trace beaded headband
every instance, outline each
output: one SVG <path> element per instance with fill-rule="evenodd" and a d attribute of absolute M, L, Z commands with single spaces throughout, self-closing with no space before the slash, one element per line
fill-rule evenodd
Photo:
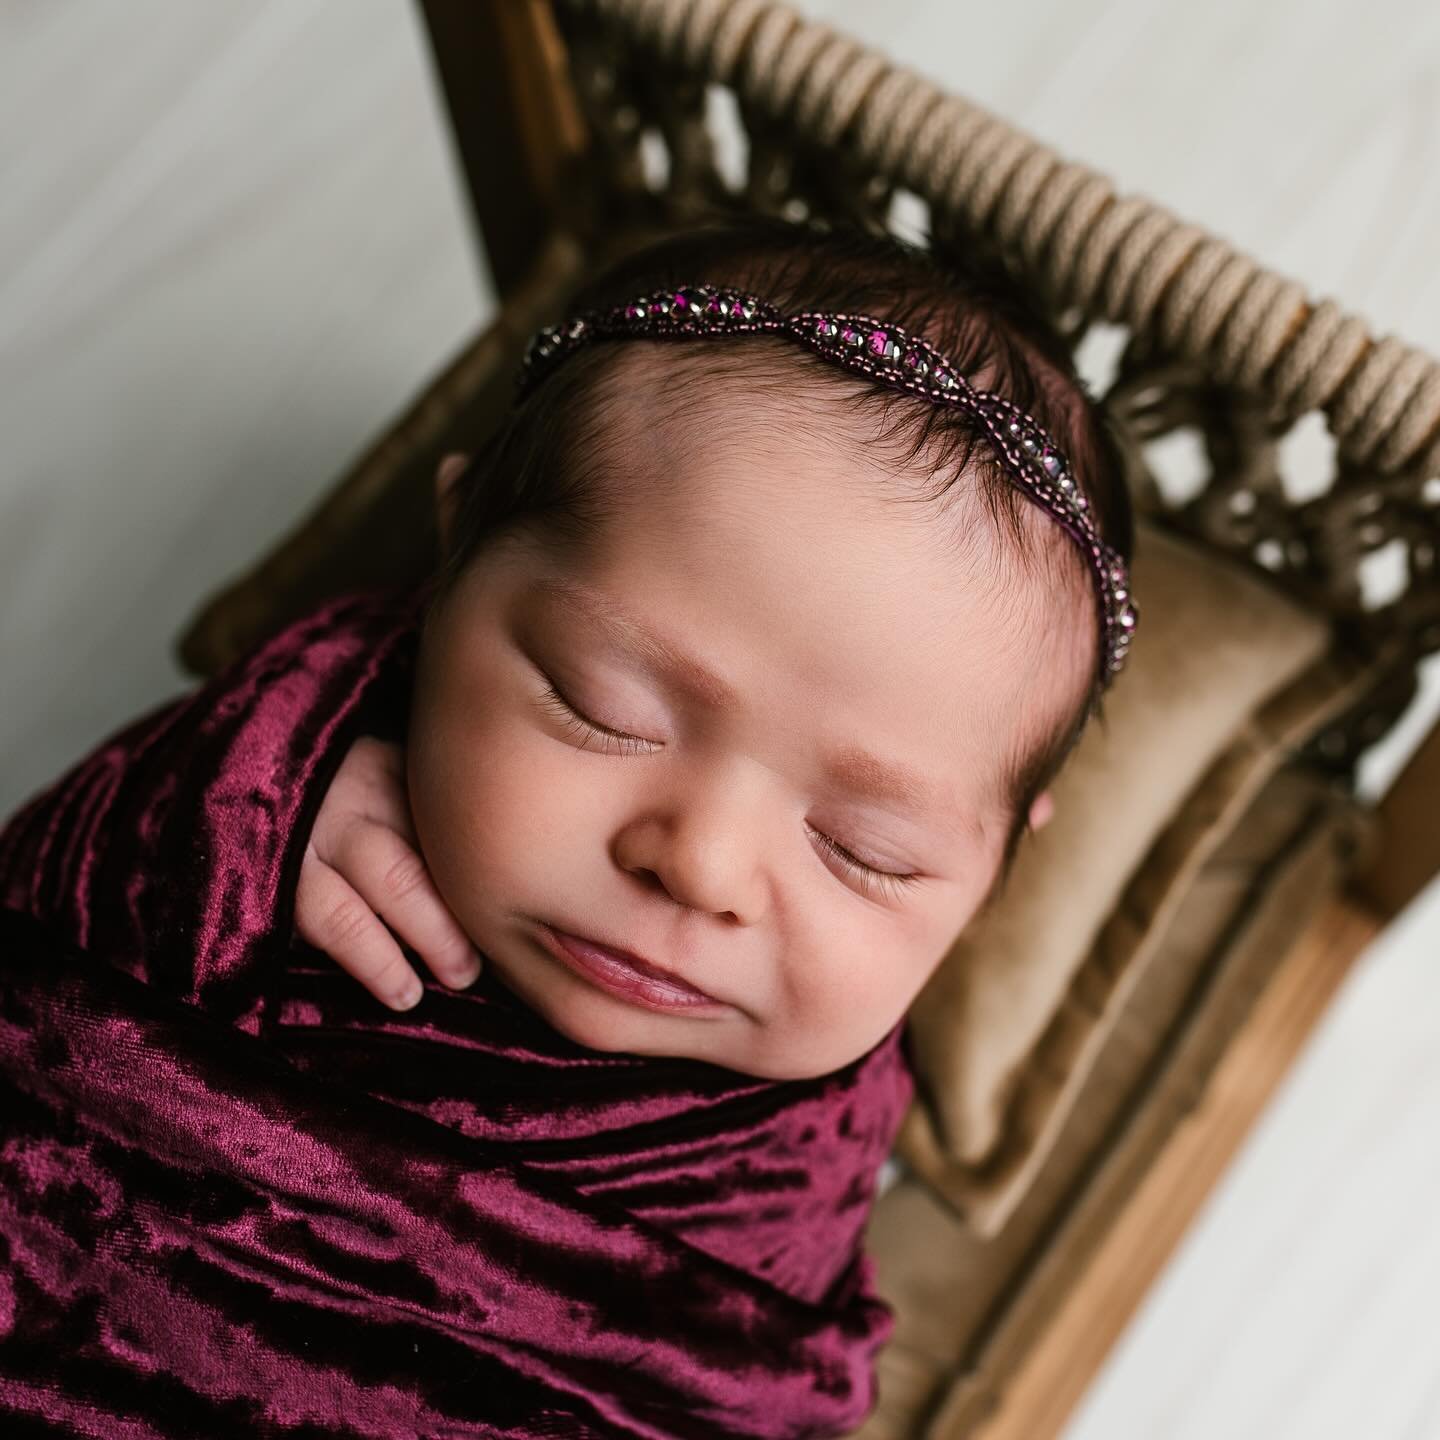
<path fill-rule="evenodd" d="M 790 337 L 819 355 L 892 388 L 919 395 L 936 404 L 964 408 L 980 422 L 1018 490 L 1053 517 L 1081 547 L 1095 582 L 1100 618 L 1100 683 L 1103 691 L 1122 667 L 1138 621 L 1138 608 L 1130 596 L 1127 568 L 1121 555 L 1102 540 L 1085 495 L 1080 490 L 1061 451 L 1029 415 L 995 393 L 973 388 L 947 357 L 922 338 L 870 316 L 806 312 L 788 316 L 752 294 L 725 287 L 688 285 L 652 293 L 610 309 L 580 313 L 559 325 L 542 328 L 530 340 L 517 379 L 517 403 L 563 359 L 590 340 L 617 338 L 687 338 L 696 336 L 762 333 Z"/>

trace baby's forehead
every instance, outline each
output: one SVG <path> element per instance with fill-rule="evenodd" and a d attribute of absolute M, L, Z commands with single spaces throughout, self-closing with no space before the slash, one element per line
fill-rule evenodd
<path fill-rule="evenodd" d="M 892 446 L 868 444 L 876 423 L 828 385 L 821 386 L 822 406 L 799 384 L 765 384 L 767 372 L 786 377 L 784 351 L 759 354 L 749 373 L 738 373 L 724 343 L 701 342 L 616 345 L 620 359 L 597 406 L 593 448 L 579 457 L 590 483 L 611 491 L 610 526 L 643 534 L 661 552 L 707 540 L 768 562 L 761 569 L 766 587 L 783 577 L 785 605 L 799 606 L 813 590 L 817 603 L 834 605 L 833 643 L 846 646 L 849 597 L 819 583 L 826 569 L 854 570 L 864 581 L 878 580 L 899 606 L 897 645 L 942 630 L 983 628 L 999 658 L 1015 669 L 1051 635 L 1083 648 L 1092 622 L 1088 576 L 1061 528 L 1037 506 L 1021 500 L 1003 514 L 974 467 L 956 463 L 941 479 L 898 473 Z M 727 575 L 727 598 L 743 595 L 749 570 L 737 564 Z M 722 369 L 699 364 L 695 356 L 726 359 Z M 874 389 L 868 383 L 854 379 L 858 395 Z"/>
<path fill-rule="evenodd" d="M 849 654 L 857 613 L 875 612 L 896 652 L 915 652 L 900 687 L 882 670 L 857 672 L 854 685 L 876 717 L 949 707 L 983 723 L 984 754 L 1007 772 L 1065 722 L 1086 690 L 1094 627 L 1089 580 L 1066 535 L 1038 506 L 1020 501 L 1011 534 L 972 471 L 962 466 L 927 497 L 910 476 L 897 477 L 894 452 L 866 442 L 875 432 L 875 411 L 849 402 L 833 376 L 797 372 L 785 341 L 771 338 L 744 346 L 732 339 L 616 344 L 597 408 L 598 467 L 632 503 L 619 508 L 614 522 L 644 531 L 655 554 L 691 553 L 697 539 L 713 532 L 715 543 L 755 563 L 729 566 L 717 595 L 725 604 L 766 606 L 773 625 L 798 612 L 817 611 L 825 623 L 808 631 L 812 660 L 827 675 Z M 825 578 L 836 567 L 853 570 L 861 583 L 853 595 Z M 842 373 L 852 396 L 875 396 L 875 385 Z"/>

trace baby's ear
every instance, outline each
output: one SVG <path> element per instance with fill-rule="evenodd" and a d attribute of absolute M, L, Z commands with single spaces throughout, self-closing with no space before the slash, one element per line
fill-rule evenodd
<path fill-rule="evenodd" d="M 442 550 L 448 553 L 458 498 L 455 482 L 468 464 L 471 456 L 456 452 L 443 457 L 437 470 L 436 481 L 437 526 Z"/>
<path fill-rule="evenodd" d="M 1029 828 L 1033 831 L 1038 831 L 1052 818 L 1054 811 L 1054 803 L 1052 793 L 1047 789 L 1035 798 L 1031 806 L 1029 814 Z"/>

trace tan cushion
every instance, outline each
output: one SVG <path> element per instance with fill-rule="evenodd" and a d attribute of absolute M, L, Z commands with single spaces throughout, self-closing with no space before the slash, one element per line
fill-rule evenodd
<path fill-rule="evenodd" d="M 1023 843 L 1008 889 L 995 906 L 960 938 L 911 1008 L 909 1025 L 926 1124 L 952 1173 L 962 1172 L 967 1183 L 954 1189 L 970 1221 L 985 1232 L 1002 1226 L 1056 1134 L 1066 1107 L 1095 1052 L 1108 1005 L 1127 966 L 1140 953 L 1155 913 L 1121 906 L 1122 895 L 1161 832 L 1261 710 L 1324 661 L 1329 627 L 1244 568 L 1141 522 L 1132 577 L 1143 620 L 1127 669 L 1107 697 L 1105 724 L 1091 727 L 1054 787 L 1056 811 L 1049 825 Z M 1224 808 L 1248 798 L 1273 765 L 1264 763 L 1274 743 L 1250 733 L 1226 779 L 1221 764 L 1213 793 L 1199 802 Z M 1303 719 L 1327 701 L 1332 678 L 1322 678 Z M 1022 1154 L 1006 1128 L 1023 1121 Z"/>

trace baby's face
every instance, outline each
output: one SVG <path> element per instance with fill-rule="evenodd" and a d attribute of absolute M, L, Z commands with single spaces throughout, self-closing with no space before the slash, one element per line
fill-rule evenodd
<path fill-rule="evenodd" d="M 988 519 L 957 519 L 964 541 L 923 505 L 884 503 L 855 448 L 813 436 L 779 436 L 734 420 L 726 428 L 648 431 L 634 463 L 653 476 L 653 494 L 633 506 L 589 554 L 563 562 L 540 547 L 515 545 L 473 563 L 422 639 L 408 749 L 410 797 L 423 852 L 443 897 L 503 983 L 575 1042 L 600 1050 L 691 1057 L 770 1079 L 823 1075 L 866 1053 L 895 1025 L 986 895 L 999 864 L 1008 816 L 1001 782 L 1008 746 L 1058 717 L 1084 686 L 1084 644 L 1026 580 L 1000 585 L 991 573 L 1001 547 Z M 632 951 L 712 998 L 704 1008 L 622 995 L 571 967 L 555 931 Z M 597 735 L 586 721 L 631 738 Z"/>

